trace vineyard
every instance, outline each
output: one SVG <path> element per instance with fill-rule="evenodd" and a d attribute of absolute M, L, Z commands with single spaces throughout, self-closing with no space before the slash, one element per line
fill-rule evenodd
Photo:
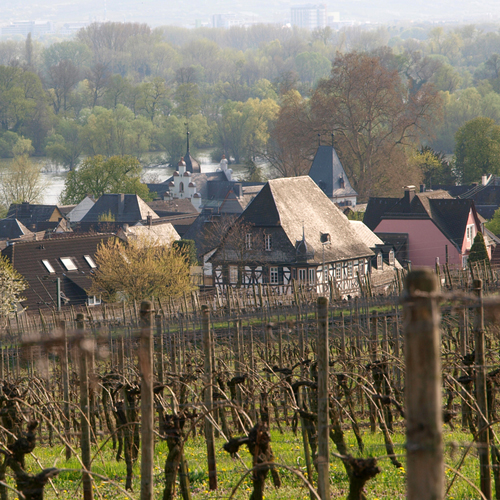
<path fill-rule="evenodd" d="M 261 290 L 215 297 L 194 295 L 178 302 L 107 305 L 79 311 L 68 309 L 62 313 L 23 315 L 10 319 L 1 340 L 0 359 L 0 498 L 51 499 L 59 498 L 108 499 L 238 499 L 347 498 L 351 500 L 393 498 L 500 498 L 500 443 L 497 436 L 499 421 L 496 392 L 500 381 L 498 306 L 491 283 L 483 299 L 483 281 L 475 280 L 470 290 L 451 290 L 429 270 L 409 273 L 401 296 L 331 300 L 298 289 L 292 296 L 274 296 Z"/>

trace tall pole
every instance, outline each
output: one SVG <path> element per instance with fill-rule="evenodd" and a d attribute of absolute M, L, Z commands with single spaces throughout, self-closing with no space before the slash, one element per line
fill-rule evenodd
<path fill-rule="evenodd" d="M 81 443 L 82 463 L 85 470 L 90 472 L 91 464 L 91 451 L 90 428 L 89 397 L 88 362 L 88 347 L 85 342 L 84 319 L 84 314 L 78 313 L 76 319 L 78 333 L 80 337 L 80 386 L 81 432 Z M 92 476 L 88 473 L 84 471 L 82 480 L 83 486 L 83 500 L 93 500 Z"/>
<path fill-rule="evenodd" d="M 213 388 L 212 343 L 210 328 L 210 319 L 208 306 L 202 306 L 202 322 L 203 336 L 204 358 L 205 386 L 204 401 L 205 407 L 205 411 L 211 411 L 213 407 Z M 214 429 L 210 419 L 210 415 L 207 415 L 205 422 L 205 435 L 207 446 L 208 472 L 209 478 L 209 486 L 210 490 L 217 490 L 217 477 L 215 451 L 214 434 Z"/>
<path fill-rule="evenodd" d="M 318 493 L 322 500 L 330 500 L 329 481 L 329 424 L 328 420 L 329 416 L 329 350 L 328 327 L 328 300 L 325 296 L 317 298 L 318 318 L 318 350 L 317 354 L 318 374 L 318 455 L 317 459 L 318 463 Z"/>
<path fill-rule="evenodd" d="M 404 318 L 406 375 L 405 392 L 407 419 L 406 426 L 407 474 L 407 500 L 440 499 L 444 498 L 444 466 L 442 432 L 442 380 L 440 350 L 441 338 L 439 327 L 440 323 L 440 312 L 435 295 L 439 289 L 437 277 L 429 267 L 408 273 L 404 295 Z"/>
<path fill-rule="evenodd" d="M 144 301 L 141 303 L 140 314 L 141 332 L 140 341 L 140 360 L 141 382 L 141 491 L 140 500 L 153 500 L 154 496 L 153 482 L 154 460 L 154 406 L 153 383 L 153 329 L 152 320 L 153 310 L 151 301 Z"/>
<path fill-rule="evenodd" d="M 489 432 L 486 427 L 488 424 L 488 411 L 486 382 L 485 359 L 484 314 L 482 291 L 482 280 L 478 279 L 473 281 L 474 293 L 477 295 L 479 303 L 475 313 L 474 338 L 475 342 L 476 388 L 476 395 L 479 412 L 478 413 L 478 427 L 479 431 L 478 440 L 478 451 L 480 466 L 480 487 L 483 494 L 488 500 L 490 500 L 492 495 L 491 486 L 491 467 L 489 451 Z"/>

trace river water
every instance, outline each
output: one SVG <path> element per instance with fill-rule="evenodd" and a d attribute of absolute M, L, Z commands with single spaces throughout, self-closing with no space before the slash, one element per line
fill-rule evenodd
<path fill-rule="evenodd" d="M 58 204 L 60 195 L 64 187 L 67 171 L 60 169 L 46 158 L 31 158 L 32 161 L 39 163 L 42 167 L 42 175 L 47 184 L 43 199 L 43 204 Z M 143 168 L 143 179 L 149 182 L 162 182 L 171 176 L 175 169 L 162 165 L 152 164 Z M 210 157 L 210 151 L 205 151 L 196 156 L 200 160 L 202 172 L 214 172 L 220 165 L 212 161 Z M 245 165 L 230 165 L 234 173 L 234 178 L 238 179 L 243 177 L 245 172 Z M 152 161 L 162 155 L 160 151 L 143 156 L 143 163 L 147 164 L 149 159 Z M 0 159 L 0 170 L 7 167 L 11 160 Z M 264 174 L 268 173 L 266 167 Z"/>

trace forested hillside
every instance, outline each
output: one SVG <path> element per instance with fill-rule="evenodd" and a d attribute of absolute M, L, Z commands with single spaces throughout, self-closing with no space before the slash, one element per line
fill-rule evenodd
<path fill-rule="evenodd" d="M 318 140 L 331 141 L 331 133 L 338 152 L 361 195 L 388 194 L 400 188 L 402 182 L 454 182 L 461 171 L 448 161 L 455 150 L 455 133 L 469 121 L 478 117 L 490 118 L 494 126 L 500 121 L 500 36 L 497 26 L 462 26 L 451 29 L 427 27 L 330 30 L 311 32 L 260 25 L 247 28 L 189 30 L 171 27 L 153 29 L 144 24 L 105 23 L 89 25 L 71 39 L 44 44 L 30 40 L 0 42 L 0 156 L 12 157 L 19 138 L 30 139 L 35 155 L 46 155 L 65 168 L 74 169 L 84 156 L 140 155 L 150 151 L 166 152 L 162 161 L 174 163 L 184 153 L 187 127 L 190 131 L 192 148 L 212 148 L 217 162 L 223 152 L 236 163 L 249 163 L 262 158 L 270 163 L 276 175 L 297 175 L 306 172 Z M 490 172 L 500 171 L 499 161 L 493 151 L 487 162 Z M 491 146 L 497 140 L 488 127 L 484 131 Z"/>

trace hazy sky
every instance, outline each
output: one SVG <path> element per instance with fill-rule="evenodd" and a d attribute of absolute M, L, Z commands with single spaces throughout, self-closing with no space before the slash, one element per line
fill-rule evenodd
<path fill-rule="evenodd" d="M 277 0 L 137 0 L 0 0 L 0 24 L 21 20 L 51 20 L 57 23 L 99 21 L 105 20 L 146 22 L 153 26 L 169 24 L 189 26 L 194 25 L 196 20 L 206 23 L 210 22 L 213 14 L 231 14 L 248 22 L 253 21 L 279 23 L 289 20 L 291 6 L 313 2 L 308 2 Z M 396 21 L 408 20 L 417 21 L 454 21 L 465 23 L 500 20 L 500 0 L 437 0 L 417 0 L 412 2 L 401 0 L 337 0 L 326 2 L 329 11 L 338 11 L 342 20 L 350 20 L 390 23 Z"/>

